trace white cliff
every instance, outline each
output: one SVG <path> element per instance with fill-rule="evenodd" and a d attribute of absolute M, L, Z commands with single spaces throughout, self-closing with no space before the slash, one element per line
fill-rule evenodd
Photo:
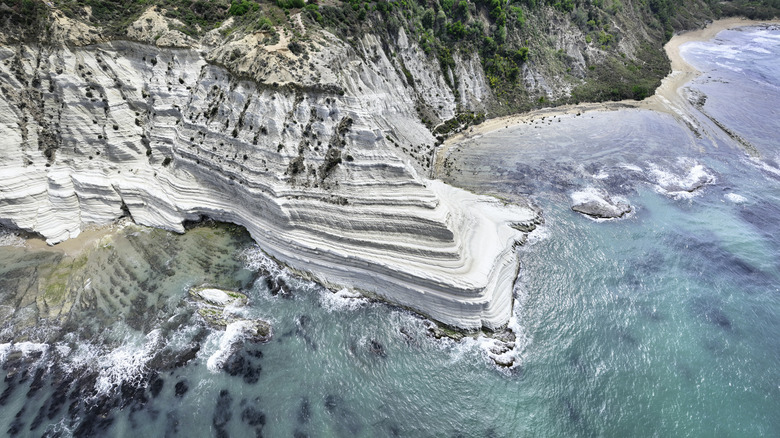
<path fill-rule="evenodd" d="M 427 178 L 436 140 L 419 119 L 415 106 L 423 101 L 444 120 L 454 114 L 456 99 L 438 75 L 427 72 L 423 53 L 404 42 L 397 56 L 426 83 L 408 84 L 376 39 L 368 35 L 356 45 L 365 55 L 357 56 L 354 48 L 334 40 L 323 50 L 327 35 L 313 41 L 311 55 L 306 60 L 284 49 L 269 49 L 249 35 L 240 44 L 190 49 L 162 48 L 119 40 L 81 48 L 21 46 L 0 47 L 0 224 L 39 233 L 52 245 L 78 235 L 85 225 L 108 223 L 128 214 L 136 223 L 183 232 L 183 222 L 207 217 L 243 225 L 269 256 L 329 286 L 348 286 L 414 310 L 446 324 L 464 329 L 499 328 L 507 323 L 512 307 L 512 288 L 517 268 L 515 245 L 525 236 L 519 231 L 538 220 L 535 210 L 472 194 Z M 479 99 L 479 84 L 462 82 L 462 99 Z M 243 80 L 218 65 L 224 65 L 247 78 Z"/>

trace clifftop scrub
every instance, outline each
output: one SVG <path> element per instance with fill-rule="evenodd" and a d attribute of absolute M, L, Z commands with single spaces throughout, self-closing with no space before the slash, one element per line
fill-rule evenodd
<path fill-rule="evenodd" d="M 351 45 L 365 61 L 379 54 L 363 50 L 361 42 L 368 36 L 375 36 L 392 65 L 408 87 L 421 86 L 419 74 L 408 67 L 403 56 L 399 56 L 406 46 L 414 46 L 438 64 L 438 73 L 454 95 L 457 114 L 494 117 L 547 106 L 590 101 L 641 99 L 651 95 L 670 68 L 661 46 L 676 32 L 703 27 L 710 19 L 741 14 L 750 18 L 768 19 L 778 15 L 780 1 L 651 0 L 647 1 L 625 0 L 517 0 L 343 1 L 305 2 L 301 0 L 253 1 L 129 0 L 2 0 L 0 4 L 6 18 L 0 24 L 2 42 L 29 41 L 83 45 L 116 39 L 127 39 L 163 46 L 212 48 L 233 46 L 237 41 L 271 47 L 305 59 L 332 44 L 322 39 L 323 33 Z M 418 117 L 430 128 L 448 133 L 468 124 L 463 117 L 443 119 L 426 100 L 417 98 Z M 210 58 L 238 74 L 247 73 L 239 66 L 258 61 L 251 52 L 234 47 L 218 58 Z M 472 93 L 461 86 L 473 72 L 458 70 L 465 59 L 477 61 L 487 93 Z M 254 76 L 254 80 L 278 82 L 267 77 Z"/>

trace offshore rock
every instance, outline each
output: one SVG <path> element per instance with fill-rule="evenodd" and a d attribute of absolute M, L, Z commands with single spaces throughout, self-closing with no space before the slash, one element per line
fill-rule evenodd
<path fill-rule="evenodd" d="M 198 313 L 208 324 L 217 329 L 225 330 L 232 325 L 233 329 L 243 333 L 243 337 L 253 342 L 266 342 L 270 340 L 272 335 L 272 329 L 269 323 L 260 319 L 248 320 L 237 316 L 232 312 L 238 308 L 246 306 L 248 299 L 244 293 L 208 287 L 198 287 L 189 289 L 189 297 L 199 306 Z"/>
<path fill-rule="evenodd" d="M 600 190 L 592 189 L 585 190 L 576 192 L 571 195 L 573 203 L 572 208 L 573 211 L 598 219 L 614 219 L 621 218 L 632 211 L 631 206 L 625 202 L 611 198 L 608 194 Z"/>

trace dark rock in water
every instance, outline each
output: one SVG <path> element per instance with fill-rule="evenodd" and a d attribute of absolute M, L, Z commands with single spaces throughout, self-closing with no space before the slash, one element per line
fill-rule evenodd
<path fill-rule="evenodd" d="M 187 381 L 183 380 L 181 380 L 175 384 L 174 390 L 175 392 L 174 393 L 176 397 L 183 397 L 187 392 L 189 388 L 188 385 Z"/>
<path fill-rule="evenodd" d="M 8 429 L 7 430 L 8 435 L 10 436 L 14 436 L 18 435 L 24 426 L 24 425 L 20 420 L 19 418 L 16 418 L 10 425 Z"/>
<path fill-rule="evenodd" d="M 105 417 L 92 412 L 91 412 L 84 416 L 81 422 L 73 432 L 73 436 L 82 437 L 96 437 L 107 436 L 106 430 L 114 423 L 114 417 Z"/>
<path fill-rule="evenodd" d="M 353 436 L 358 435 L 362 427 L 357 416 L 353 413 L 344 407 L 343 399 L 336 395 L 326 395 L 324 402 L 327 413 L 332 416 L 336 427 L 336 436 Z"/>
<path fill-rule="evenodd" d="M 265 279 L 266 285 L 270 292 L 274 296 L 280 296 L 283 298 L 292 298 L 292 294 L 289 288 L 284 279 L 277 277 L 275 278 L 268 274 Z"/>
<path fill-rule="evenodd" d="M 153 398 L 157 398 L 162 390 L 164 385 L 164 381 L 159 375 L 155 373 L 151 379 L 149 385 L 149 389 L 151 394 Z"/>
<path fill-rule="evenodd" d="M 75 399 L 81 399 L 88 398 L 93 395 L 94 389 L 98 376 L 98 372 L 89 372 L 72 382 L 72 389 L 68 398 Z"/>
<path fill-rule="evenodd" d="M 30 425 L 29 430 L 32 431 L 36 429 L 40 426 L 44 419 L 46 415 L 47 409 L 47 403 L 44 403 L 40 408 L 37 413 Z"/>
<path fill-rule="evenodd" d="M 306 397 L 301 402 L 298 412 L 297 419 L 300 424 L 306 424 L 310 420 L 311 416 L 309 401 Z"/>
<path fill-rule="evenodd" d="M 77 398 L 69 405 L 68 410 L 68 415 L 72 418 L 77 416 L 79 412 L 80 408 L 80 402 Z"/>
<path fill-rule="evenodd" d="M 381 343 L 376 340 L 370 340 L 369 343 L 369 351 L 375 355 L 382 358 L 386 358 L 387 354 L 384 347 Z"/>
<path fill-rule="evenodd" d="M 243 356 L 237 355 L 233 355 L 225 363 L 222 369 L 230 375 L 234 377 L 240 374 L 244 371 L 246 365 L 246 361 Z"/>
<path fill-rule="evenodd" d="M 297 319 L 296 324 L 297 327 L 295 332 L 297 336 L 304 340 L 308 347 L 316 351 L 318 347 L 317 343 L 313 340 L 309 334 L 309 329 L 311 325 L 311 318 L 306 315 L 302 315 Z"/>
<path fill-rule="evenodd" d="M 9 379 L 7 378 L 6 382 L 7 386 L 0 395 L 0 406 L 4 406 L 7 403 L 8 399 L 13 392 L 16 386 L 16 384 L 13 378 Z"/>
<path fill-rule="evenodd" d="M 146 404 L 148 400 L 146 396 L 144 388 L 138 385 L 126 381 L 121 384 L 120 389 L 122 399 L 122 403 L 121 405 L 123 408 L 132 404 L 136 404 L 142 406 Z"/>
<path fill-rule="evenodd" d="M 331 414 L 335 412 L 336 408 L 339 406 L 342 401 L 340 397 L 332 394 L 327 394 L 324 400 L 324 405 L 327 412 Z"/>
<path fill-rule="evenodd" d="M 388 427 L 388 431 L 391 437 L 397 437 L 401 436 L 400 428 L 395 424 L 390 424 Z"/>
<path fill-rule="evenodd" d="M 51 430 L 53 426 L 49 426 L 49 429 L 44 432 L 41 436 L 41 438 L 60 438 L 64 435 L 61 431 L 57 430 Z"/>
<path fill-rule="evenodd" d="M 261 350 L 247 350 L 247 354 L 255 358 L 259 359 L 263 357 L 263 354 Z"/>
<path fill-rule="evenodd" d="M 702 318 L 711 323 L 723 329 L 728 330 L 732 329 L 732 323 L 728 317 L 720 308 L 718 300 L 710 297 L 696 297 L 691 300 L 690 305 L 691 312 L 696 316 Z"/>
<path fill-rule="evenodd" d="M 232 418 L 232 406 L 233 400 L 228 390 L 222 390 L 218 396 L 212 423 L 217 429 L 222 428 L 229 423 Z"/>
<path fill-rule="evenodd" d="M 251 342 L 265 343 L 270 341 L 272 337 L 272 329 L 270 323 L 266 322 L 267 321 L 257 319 L 249 321 L 249 325 L 245 328 L 245 332 Z"/>
<path fill-rule="evenodd" d="M 196 357 L 200 349 L 200 345 L 195 345 L 185 351 L 177 357 L 173 364 L 173 368 L 179 368 L 185 366 L 189 362 Z"/>
<path fill-rule="evenodd" d="M 43 387 L 43 380 L 45 369 L 41 368 L 37 368 L 35 372 L 33 379 L 31 383 L 30 388 L 27 394 L 27 398 L 31 397 L 39 390 Z"/>
<path fill-rule="evenodd" d="M 311 317 L 307 315 L 301 315 L 297 320 L 297 324 L 298 324 L 300 328 L 305 328 L 310 325 L 311 321 Z"/>
<path fill-rule="evenodd" d="M 628 329 L 624 328 L 620 328 L 617 332 L 617 337 L 620 344 L 623 345 L 634 348 L 639 346 L 640 342 Z"/>
<path fill-rule="evenodd" d="M 432 336 L 436 339 L 449 338 L 454 340 L 459 341 L 465 337 L 465 336 L 462 332 L 453 330 L 443 326 L 439 326 L 439 325 L 431 321 L 426 321 L 425 323 L 428 335 Z"/>
<path fill-rule="evenodd" d="M 764 290 L 768 287 L 772 287 L 775 282 L 774 277 L 737 256 L 723 246 L 717 236 L 711 233 L 705 233 L 694 235 L 679 233 L 671 233 L 666 239 L 670 246 L 677 248 L 682 252 L 691 255 L 683 259 L 687 268 L 706 279 L 725 275 L 731 277 L 740 278 L 741 290 L 748 292 L 759 290 Z"/>
<path fill-rule="evenodd" d="M 55 419 L 54 418 L 59 411 L 62 406 L 66 403 L 67 399 L 67 392 L 69 388 L 69 381 L 62 380 L 60 384 L 56 386 L 49 402 L 49 407 L 47 417 L 50 420 Z"/>
<path fill-rule="evenodd" d="M 309 435 L 302 431 L 298 430 L 295 430 L 293 436 L 295 438 L 308 438 L 309 436 Z"/>
<path fill-rule="evenodd" d="M 241 416 L 241 420 L 245 423 L 251 426 L 264 426 L 266 423 L 266 418 L 265 414 L 261 411 L 251 406 L 245 408 L 242 412 Z"/>
<path fill-rule="evenodd" d="M 564 405 L 566 413 L 569 419 L 573 423 L 579 423 L 581 419 L 581 415 L 579 411 L 575 405 L 569 400 L 565 400 Z"/>
<path fill-rule="evenodd" d="M 261 364 L 253 365 L 251 361 L 246 358 L 242 355 L 234 354 L 226 362 L 223 368 L 228 374 L 235 377 L 240 375 L 247 384 L 255 384 L 259 380 L 259 376 L 262 369 Z"/>

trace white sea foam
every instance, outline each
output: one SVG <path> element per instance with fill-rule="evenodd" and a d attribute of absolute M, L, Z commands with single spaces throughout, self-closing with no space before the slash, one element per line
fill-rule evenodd
<path fill-rule="evenodd" d="M 319 296 L 320 303 L 324 309 L 330 312 L 350 310 L 355 310 L 362 307 L 370 302 L 367 298 L 357 292 L 345 288 L 335 292 L 322 291 Z"/>
<path fill-rule="evenodd" d="M 271 277 L 283 279 L 289 286 L 302 291 L 311 292 L 316 291 L 322 287 L 315 282 L 303 278 L 290 272 L 287 268 L 281 265 L 266 255 L 256 244 L 240 252 L 239 256 L 244 261 L 246 269 L 257 271 L 262 270 L 268 272 Z"/>
<path fill-rule="evenodd" d="M 756 53 L 767 54 L 771 54 L 772 52 L 768 50 L 761 46 L 755 45 L 748 45 L 744 47 L 744 50 L 750 51 Z"/>
<path fill-rule="evenodd" d="M 642 168 L 636 165 L 632 164 L 621 164 L 620 167 L 621 167 L 628 170 L 640 173 L 643 173 L 644 171 Z"/>
<path fill-rule="evenodd" d="M 761 36 L 753 39 L 752 41 L 759 44 L 773 45 L 777 44 L 780 39 L 779 35 L 768 33 L 766 33 Z"/>
<path fill-rule="evenodd" d="M 527 240 L 524 246 L 532 246 L 540 242 L 545 240 L 550 237 L 550 231 L 547 225 L 538 225 L 532 232 L 527 235 Z"/>
<path fill-rule="evenodd" d="M 136 384 L 140 384 L 147 369 L 147 363 L 163 346 L 164 340 L 159 329 L 155 329 L 148 333 L 141 345 L 129 339 L 120 346 L 105 354 L 101 354 L 97 363 L 99 367 L 99 374 L 95 384 L 95 389 L 101 394 L 109 394 L 115 391 L 125 382 L 132 382 Z"/>
<path fill-rule="evenodd" d="M 8 343 L 0 344 L 0 362 L 5 362 L 10 354 L 15 353 L 21 353 L 23 357 L 27 357 L 32 353 L 46 353 L 49 349 L 49 345 L 44 343 L 22 342 L 16 343 Z"/>
<path fill-rule="evenodd" d="M 765 161 L 759 158 L 750 158 L 746 159 L 749 163 L 757 167 L 762 170 L 771 174 L 775 176 L 780 176 L 780 168 L 773 166 L 769 164 Z M 774 161 L 777 162 L 780 160 L 780 157 L 775 157 Z"/>
<path fill-rule="evenodd" d="M 59 343 L 55 345 L 55 350 L 60 354 L 63 359 L 60 364 L 63 371 L 67 374 L 71 374 L 87 367 L 92 366 L 101 362 L 101 348 L 89 342 L 82 341 L 80 342 L 75 342 L 75 348 L 71 348 L 70 346 L 63 343 Z"/>
<path fill-rule="evenodd" d="M 207 339 L 207 344 L 217 344 L 216 349 L 208 358 L 206 362 L 208 370 L 215 373 L 220 371 L 229 357 L 240 347 L 241 341 L 245 338 L 247 330 L 251 324 L 251 321 L 237 321 L 227 325 L 224 332 L 218 332 L 210 337 L 211 343 Z M 217 336 L 218 338 L 217 342 L 214 341 Z"/>
<path fill-rule="evenodd" d="M 731 45 L 720 44 L 716 45 L 707 43 L 698 43 L 697 46 L 707 52 L 709 52 L 709 56 L 712 58 L 718 57 L 728 59 L 739 59 L 740 49 L 735 46 Z"/>
<path fill-rule="evenodd" d="M 662 168 L 654 164 L 650 164 L 650 172 L 656 183 L 656 191 L 674 199 L 679 199 L 690 198 L 696 195 L 704 185 L 712 184 L 715 180 L 714 176 L 705 166 L 687 158 L 680 158 L 675 168 Z"/>
<path fill-rule="evenodd" d="M 254 245 L 243 250 L 240 254 L 241 259 L 245 262 L 245 267 L 250 270 L 256 270 L 254 271 L 264 270 L 274 274 L 279 275 L 283 273 L 280 265 L 265 254 L 258 245 Z"/>
<path fill-rule="evenodd" d="M 509 320 L 507 328 L 515 335 L 515 341 L 507 342 L 480 333 L 477 337 L 465 337 L 458 341 L 446 337 L 432 341 L 436 347 L 448 353 L 448 364 L 454 364 L 464 360 L 481 360 L 491 365 L 500 372 L 509 374 L 514 369 L 522 365 L 524 354 L 531 341 L 526 329 L 520 324 L 519 316 L 527 297 L 527 292 L 518 284 L 522 281 L 519 278 L 514 290 L 515 298 L 512 315 Z M 499 363 L 512 364 L 508 367 L 499 365 Z"/>
<path fill-rule="evenodd" d="M 723 63 L 717 62 L 716 65 L 722 68 L 723 68 L 736 72 L 741 72 L 744 70 L 741 68 L 727 63 Z"/>
<path fill-rule="evenodd" d="M 727 194 L 723 196 L 728 200 L 734 203 L 738 204 L 742 204 L 748 201 L 747 200 L 746 198 L 738 194 L 734 193 L 727 193 Z"/>

